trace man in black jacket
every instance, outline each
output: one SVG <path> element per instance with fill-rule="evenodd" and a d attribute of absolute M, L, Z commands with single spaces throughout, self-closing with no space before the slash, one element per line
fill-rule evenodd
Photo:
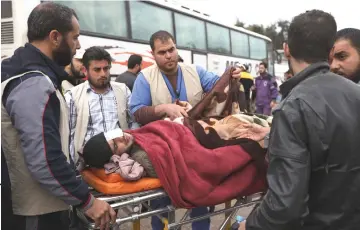
<path fill-rule="evenodd" d="M 319 229 L 336 230 L 359 230 L 360 221 L 360 91 L 358 86 L 351 81 L 329 71 L 328 58 L 335 40 L 336 30 L 336 22 L 330 14 L 317 10 L 312 10 L 294 17 L 288 32 L 288 43 L 283 46 L 286 57 L 290 60 L 290 66 L 295 76 L 281 85 L 280 89 L 284 99 L 273 112 L 273 124 L 271 128 L 268 150 L 269 158 L 269 165 L 267 177 L 269 189 L 262 202 L 247 219 L 245 223 L 241 223 L 240 229 L 253 230 L 264 229 L 269 230 L 296 229 L 307 230 Z"/>

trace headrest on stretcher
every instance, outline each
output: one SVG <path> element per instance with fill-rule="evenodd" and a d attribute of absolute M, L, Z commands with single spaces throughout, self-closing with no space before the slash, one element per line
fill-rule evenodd
<path fill-rule="evenodd" d="M 159 179 L 153 178 L 143 178 L 137 181 L 124 181 L 118 173 L 114 173 L 107 175 L 104 169 L 86 169 L 81 172 L 82 177 L 84 180 L 86 182 L 97 191 L 102 193 L 106 195 L 121 195 L 134 193 L 154 189 L 162 187 Z"/>

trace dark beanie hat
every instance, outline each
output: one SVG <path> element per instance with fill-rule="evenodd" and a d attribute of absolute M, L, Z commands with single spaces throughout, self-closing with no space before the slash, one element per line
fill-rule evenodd
<path fill-rule="evenodd" d="M 113 153 L 105 137 L 104 133 L 100 133 L 90 138 L 90 139 L 85 145 L 83 149 L 83 156 L 85 163 L 91 167 L 99 168 L 103 168 L 105 164 L 109 162 L 111 157 L 112 157 Z"/>

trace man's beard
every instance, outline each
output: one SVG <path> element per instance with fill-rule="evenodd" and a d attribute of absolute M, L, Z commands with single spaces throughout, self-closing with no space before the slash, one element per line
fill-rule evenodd
<path fill-rule="evenodd" d="M 74 66 L 72 61 L 71 60 L 70 69 L 72 73 L 72 77 L 76 79 L 81 79 L 85 77 L 84 73 L 78 70 L 76 70 Z"/>
<path fill-rule="evenodd" d="M 172 68 L 165 67 L 167 66 L 165 65 L 162 66 L 157 63 L 159 62 L 156 62 L 156 63 L 162 71 L 166 74 L 170 74 L 177 71 L 178 67 L 178 62 L 176 59 L 174 62 L 174 67 Z"/>
<path fill-rule="evenodd" d="M 353 74 L 349 75 L 344 74 L 343 72 L 334 70 L 333 72 L 352 81 L 356 83 L 359 83 L 360 81 L 360 64 L 359 64 L 356 70 Z"/>
<path fill-rule="evenodd" d="M 72 60 L 72 56 L 73 56 L 70 48 L 67 42 L 63 39 L 60 44 L 59 48 L 55 50 L 53 50 L 52 55 L 53 53 L 53 58 L 56 63 L 61 66 L 66 66 L 70 64 Z"/>
<path fill-rule="evenodd" d="M 93 81 L 92 77 L 90 76 L 88 76 L 88 80 L 91 86 L 97 89 L 104 89 L 108 87 L 109 85 L 110 80 L 110 76 L 106 78 L 108 79 L 104 81 Z"/>
<path fill-rule="evenodd" d="M 353 76 L 349 76 L 349 79 L 356 83 L 359 83 L 360 81 L 360 63 L 357 69 L 354 74 L 351 75 Z"/>

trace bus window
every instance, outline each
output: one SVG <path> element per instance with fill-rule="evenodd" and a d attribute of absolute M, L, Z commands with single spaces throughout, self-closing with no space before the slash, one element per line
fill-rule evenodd
<path fill-rule="evenodd" d="M 11 18 L 12 16 L 12 2 L 10 1 L 1 1 L 1 18 Z"/>
<path fill-rule="evenodd" d="M 152 34 L 159 30 L 164 30 L 172 34 L 173 34 L 173 22 L 172 18 L 171 11 L 164 9 L 142 2 L 134 1 L 130 1 L 130 14 L 131 22 L 132 38 L 142 40 L 149 41 Z"/>
<path fill-rule="evenodd" d="M 196 49 L 206 50 L 206 42 L 205 29 L 205 25 L 204 21 L 187 16 L 181 14 L 175 13 L 175 18 L 176 44 L 181 47 Z"/>
<path fill-rule="evenodd" d="M 249 57 L 249 36 L 240 32 L 238 32 L 231 30 L 231 48 L 232 54 L 244 57 Z"/>
<path fill-rule="evenodd" d="M 123 37 L 127 37 L 127 25 L 126 20 L 125 5 L 124 1 L 107 1 L 106 3 L 101 1 L 53 1 L 65 5 L 75 10 L 76 13 L 79 18 L 80 27 L 82 31 L 93 32 L 101 34 L 117 36 Z"/>
<path fill-rule="evenodd" d="M 262 60 L 260 59 L 265 59 L 267 58 L 267 54 L 266 41 L 262 39 L 250 36 L 250 58 L 257 59 Z"/>
<path fill-rule="evenodd" d="M 208 49 L 211 51 L 223 53 L 230 53 L 230 46 L 229 29 L 216 25 L 209 23 L 207 23 L 207 29 Z"/>

